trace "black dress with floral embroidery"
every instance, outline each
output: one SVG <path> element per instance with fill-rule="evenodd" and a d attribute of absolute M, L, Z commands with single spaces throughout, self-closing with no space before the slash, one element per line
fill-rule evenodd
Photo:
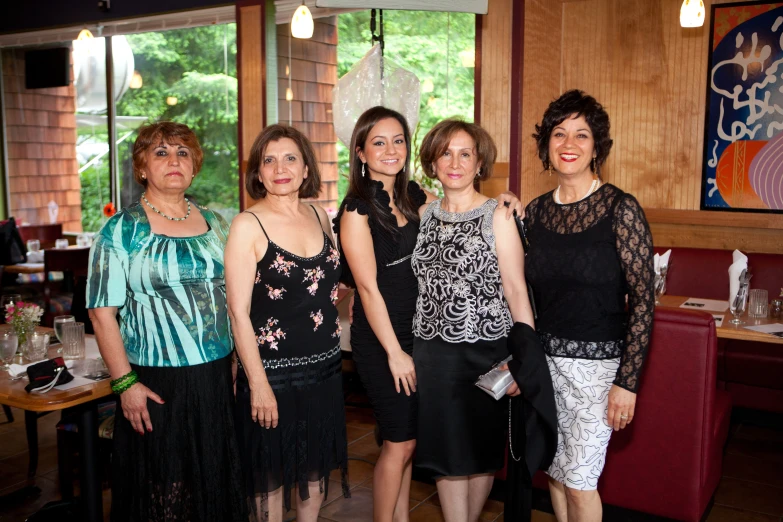
<path fill-rule="evenodd" d="M 258 263 L 251 301 L 250 316 L 266 375 L 277 400 L 279 423 L 276 428 L 267 429 L 251 419 L 250 389 L 244 369 L 240 367 L 237 375 L 236 420 L 248 496 L 252 506 L 257 507 L 255 500 L 283 486 L 286 507 L 290 509 L 290 489 L 297 484 L 302 500 L 309 498 L 307 482 L 320 481 L 326 493 L 330 471 L 340 468 L 343 474 L 343 493 L 348 496 L 346 477 L 347 463 L 347 445 L 341 371 L 340 324 L 335 304 L 341 268 L 338 253 L 325 233 L 322 251 L 314 257 L 302 258 L 282 249 L 267 236 L 268 246 L 266 253 Z"/>

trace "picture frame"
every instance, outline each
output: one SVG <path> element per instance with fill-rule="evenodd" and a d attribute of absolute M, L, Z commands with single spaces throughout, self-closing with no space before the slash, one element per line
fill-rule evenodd
<path fill-rule="evenodd" d="M 745 3 L 712 4 L 711 14 L 704 139 L 704 156 L 700 206 L 702 210 L 783 213 L 783 2 L 758 1 Z"/>

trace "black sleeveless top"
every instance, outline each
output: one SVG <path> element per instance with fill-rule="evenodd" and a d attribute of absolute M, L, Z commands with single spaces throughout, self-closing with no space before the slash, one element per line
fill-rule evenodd
<path fill-rule="evenodd" d="M 312 384 L 329 377 L 340 365 L 340 324 L 336 306 L 338 283 L 341 272 L 339 254 L 323 231 L 324 244 L 320 253 L 310 259 L 297 256 L 281 248 L 270 239 L 257 216 L 254 214 L 268 241 L 267 251 L 258 263 L 251 300 L 250 318 L 256 337 L 257 344 L 270 385 L 276 390 L 289 384 Z"/>
<path fill-rule="evenodd" d="M 397 231 L 393 234 L 376 222 L 364 201 L 349 197 L 345 198 L 337 215 L 333 221 L 333 227 L 336 234 L 340 232 L 340 220 L 344 211 L 356 211 L 362 215 L 369 215 L 369 225 L 372 236 L 377 273 L 377 284 L 385 303 L 392 326 L 398 341 L 404 351 L 411 354 L 413 341 L 412 326 L 418 292 L 418 285 L 411 266 L 411 257 L 414 249 L 419 228 L 419 222 L 411 221 L 399 228 L 390 206 L 390 199 L 381 182 L 371 181 L 374 188 L 374 196 L 384 211 L 380 218 L 394 224 Z M 353 321 L 351 327 L 351 343 L 355 358 L 365 355 L 364 347 L 381 346 L 367 320 L 359 294 L 356 291 L 353 310 Z M 415 206 L 422 206 L 426 201 L 426 195 L 416 182 L 410 181 L 408 187 L 408 194 Z M 340 246 L 344 269 L 341 281 L 350 286 L 356 287 Z M 386 352 L 378 352 L 385 356 Z"/>
<path fill-rule="evenodd" d="M 621 363 L 614 383 L 631 391 L 637 391 L 639 376 L 650 340 L 654 308 L 652 239 L 643 210 L 635 198 L 610 184 L 604 184 L 593 194 L 581 201 L 562 205 L 554 202 L 553 191 L 534 199 L 527 207 L 525 219 L 529 242 L 525 265 L 526 278 L 532 287 L 538 315 L 536 326 L 548 355 L 577 358 L 600 359 L 620 357 Z"/>

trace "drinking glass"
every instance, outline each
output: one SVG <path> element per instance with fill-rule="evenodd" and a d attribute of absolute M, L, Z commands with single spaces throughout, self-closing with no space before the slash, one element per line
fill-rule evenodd
<path fill-rule="evenodd" d="M 736 325 L 745 324 L 745 321 L 741 320 L 740 318 L 746 309 L 747 301 L 747 288 L 741 286 L 734 300 L 730 304 L 730 311 L 734 317 L 728 322 Z"/>
<path fill-rule="evenodd" d="M 764 289 L 752 289 L 749 293 L 748 316 L 752 318 L 766 318 L 768 311 L 768 292 Z"/>
<path fill-rule="evenodd" d="M 38 332 L 33 332 L 28 338 L 28 348 L 26 356 L 30 362 L 36 362 L 45 359 L 47 355 L 48 347 L 50 338 L 49 334 Z"/>
<path fill-rule="evenodd" d="M 75 322 L 75 317 L 72 315 L 63 315 L 54 317 L 53 322 L 53 326 L 55 334 L 57 338 L 61 345 L 57 350 L 58 354 L 62 353 L 63 349 L 62 342 L 63 344 L 63 339 L 62 326 L 66 323 L 70 323 Z"/>
<path fill-rule="evenodd" d="M 29 239 L 31 240 L 27 240 L 26 245 L 28 253 L 29 252 L 36 252 L 40 251 L 40 241 L 37 239 Z"/>
<path fill-rule="evenodd" d="M 76 243 L 78 247 L 90 247 L 92 243 L 92 239 L 90 235 L 86 234 L 78 234 L 77 237 Z"/>
<path fill-rule="evenodd" d="M 64 238 L 60 238 L 62 239 L 57 239 L 55 242 L 55 248 L 58 249 L 64 249 L 68 248 L 69 244 L 68 239 Z"/>
<path fill-rule="evenodd" d="M 0 297 L 0 322 L 5 325 L 6 321 L 6 305 L 10 304 L 12 305 L 17 302 L 21 300 L 21 295 L 17 294 L 5 294 Z"/>
<path fill-rule="evenodd" d="M 18 338 L 11 330 L 6 332 L 0 333 L 0 360 L 2 363 L 0 366 L 1 369 L 8 370 L 10 369 L 10 364 L 15 356 L 18 344 Z"/>
<path fill-rule="evenodd" d="M 80 322 L 69 322 L 62 325 L 63 345 L 63 355 L 64 359 L 85 359 L 84 323 Z"/>

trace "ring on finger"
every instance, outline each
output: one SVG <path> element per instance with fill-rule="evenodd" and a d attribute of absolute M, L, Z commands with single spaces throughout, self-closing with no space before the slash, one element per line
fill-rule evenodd
<path fill-rule="evenodd" d="M 624 420 L 628 419 L 628 415 L 626 414 L 620 414 L 620 419 L 623 420 Z"/>

